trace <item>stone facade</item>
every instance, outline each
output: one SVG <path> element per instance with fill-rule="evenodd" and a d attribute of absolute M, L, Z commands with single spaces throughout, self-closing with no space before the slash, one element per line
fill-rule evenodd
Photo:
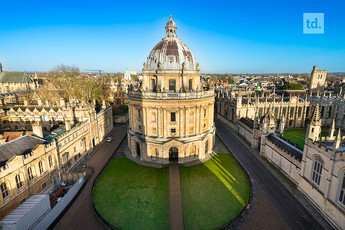
<path fill-rule="evenodd" d="M 0 64 L 0 93 L 18 92 L 23 91 L 31 90 L 35 89 L 39 87 L 39 81 L 36 75 L 35 76 L 26 74 L 25 72 L 3 72 L 1 62 Z"/>
<path fill-rule="evenodd" d="M 213 89 L 205 89 L 201 86 L 199 65 L 195 63 L 194 58 L 190 51 L 186 53 L 187 47 L 177 38 L 176 31 L 176 24 L 170 19 L 166 26 L 166 36 L 161 42 L 156 45 L 148 58 L 147 65 L 144 62 L 143 75 L 143 79 L 138 87 L 130 86 L 128 91 L 129 117 L 128 143 L 132 156 L 146 162 L 156 163 L 162 165 L 168 164 L 172 161 L 176 161 L 181 164 L 202 159 L 211 154 L 214 141 L 215 130 L 213 114 L 214 110 L 214 98 L 215 94 Z M 189 60 L 188 65 L 184 64 L 184 60 Z"/>
<path fill-rule="evenodd" d="M 317 103 L 320 105 L 321 122 L 325 126 L 330 126 L 335 119 L 337 127 L 345 128 L 345 100 L 340 96 L 330 94 L 318 96 L 307 96 L 307 91 L 285 91 L 278 94 L 272 91 L 266 91 L 262 97 L 262 92 L 250 91 L 244 91 L 226 92 L 220 93 L 220 89 L 218 89 L 218 95 L 216 99 L 216 109 L 218 114 L 224 117 L 231 122 L 235 123 L 242 118 L 245 118 L 253 120 L 257 117 L 261 117 L 268 112 L 269 108 L 272 107 L 273 113 L 276 118 L 280 120 L 285 119 L 285 128 L 300 128 L 305 127 L 312 117 L 313 109 Z"/>
<path fill-rule="evenodd" d="M 48 101 L 43 104 L 41 100 L 39 99 L 34 102 L 29 104 L 28 100 L 24 100 L 22 104 L 11 104 L 5 105 L 0 107 L 0 123 L 1 129 L 5 130 L 8 129 L 14 131 L 19 129 L 22 130 L 31 130 L 33 124 L 38 122 L 42 127 L 44 131 L 50 131 L 52 127 L 61 123 L 65 123 L 74 124 L 80 122 L 86 121 L 92 112 L 94 114 L 94 108 L 88 104 L 72 99 L 68 102 L 62 99 L 61 99 L 59 104 L 52 104 Z"/>
<path fill-rule="evenodd" d="M 112 79 L 108 84 L 108 86 L 111 92 L 109 98 L 108 96 L 108 101 L 114 105 L 114 106 L 127 105 L 128 103 L 128 101 L 126 95 L 128 91 L 128 87 L 131 83 L 131 82 L 130 78 L 129 80 L 123 79 L 120 82 L 119 80 L 115 81 Z"/>
<path fill-rule="evenodd" d="M 102 109 L 99 113 L 92 112 L 85 120 L 48 143 L 39 144 L 31 148 L 33 149 L 22 155 L 15 155 L 1 164 L 0 171 L 0 183 L 1 187 L 0 206 L 0 219 L 10 212 L 31 195 L 38 194 L 43 190 L 51 185 L 54 178 L 55 182 L 60 178 L 63 172 L 67 172 L 96 145 L 100 143 L 104 138 L 113 128 L 112 111 L 111 107 Z M 7 192 L 2 189 L 6 188 Z"/>

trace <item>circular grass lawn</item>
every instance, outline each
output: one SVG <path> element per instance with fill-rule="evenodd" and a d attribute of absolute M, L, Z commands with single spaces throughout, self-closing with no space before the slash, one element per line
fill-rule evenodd
<path fill-rule="evenodd" d="M 94 204 L 97 211 L 107 222 L 116 227 L 122 229 L 169 229 L 169 185 L 168 168 L 159 169 L 141 166 L 125 158 L 118 158 L 112 160 L 107 167 L 102 175 L 98 180 L 94 188 L 93 193 Z"/>
<path fill-rule="evenodd" d="M 94 205 L 99 214 L 109 223 L 115 227 L 123 229 L 169 229 L 169 173 L 168 168 L 159 169 L 142 166 L 135 163 L 125 158 L 118 158 L 111 161 L 104 172 L 95 185 L 93 193 Z M 241 169 L 233 159 L 230 154 L 218 154 L 205 163 L 189 167 L 180 167 L 181 188 L 184 212 L 184 223 L 186 229 L 215 229 L 227 223 L 237 215 L 245 206 L 249 198 L 249 181 Z"/>
<path fill-rule="evenodd" d="M 250 190 L 250 185 L 248 179 L 240 167 L 230 154 L 218 154 L 204 163 L 190 167 L 180 167 L 181 188 L 184 212 L 184 223 L 186 229 L 215 229 L 221 227 L 238 215 L 248 202 Z"/>

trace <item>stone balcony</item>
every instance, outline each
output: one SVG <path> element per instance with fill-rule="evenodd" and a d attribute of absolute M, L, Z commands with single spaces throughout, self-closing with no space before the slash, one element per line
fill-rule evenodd
<path fill-rule="evenodd" d="M 170 100 L 176 99 L 181 100 L 185 100 L 203 98 L 214 97 L 215 95 L 214 89 L 211 89 L 207 91 L 195 91 L 186 93 L 178 92 L 159 92 L 145 91 L 141 91 L 129 90 L 127 96 L 127 97 L 132 98 L 148 99 L 161 100 L 163 99 Z"/>

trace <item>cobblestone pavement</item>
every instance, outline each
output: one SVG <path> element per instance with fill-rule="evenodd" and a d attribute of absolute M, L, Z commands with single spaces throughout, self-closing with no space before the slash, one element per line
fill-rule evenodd
<path fill-rule="evenodd" d="M 69 209 L 65 212 L 63 216 L 56 225 L 54 229 L 71 229 L 75 230 L 80 229 L 107 229 L 104 224 L 99 221 L 94 212 L 92 206 L 92 186 L 93 182 L 98 174 L 102 169 L 107 162 L 113 155 L 113 154 L 120 144 L 125 137 L 127 132 L 127 125 L 115 126 L 115 130 L 108 136 L 112 136 L 114 138 L 112 142 L 108 143 L 103 141 L 102 143 L 95 147 L 94 151 L 90 153 L 90 156 L 81 162 L 78 166 L 74 168 L 74 172 L 80 170 L 86 166 L 86 162 L 88 162 L 87 167 L 92 168 L 94 172 L 92 174 L 81 192 Z"/>
<path fill-rule="evenodd" d="M 259 157 L 255 151 L 249 147 L 232 130 L 216 118 L 217 133 L 228 148 L 235 157 L 243 166 L 247 171 L 252 179 L 254 188 L 254 201 L 250 211 L 244 222 L 237 227 L 244 229 L 331 229 L 331 227 L 318 213 L 302 196 L 298 196 L 298 191 L 290 186 L 272 169 Z"/>

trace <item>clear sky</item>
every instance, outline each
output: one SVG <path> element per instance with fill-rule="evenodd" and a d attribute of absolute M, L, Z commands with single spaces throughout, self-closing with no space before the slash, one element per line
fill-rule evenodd
<path fill-rule="evenodd" d="M 54 1 L 0 0 L 0 60 L 5 70 L 22 71 L 47 71 L 60 64 L 75 65 L 83 71 L 87 69 L 99 69 L 108 72 L 124 72 L 126 68 L 140 72 L 143 64 L 153 46 L 163 38 L 165 33 L 165 24 L 171 13 L 177 25 L 177 35 L 192 51 L 203 73 L 261 73 L 284 72 L 311 72 L 313 65 L 318 65 L 320 69 L 326 69 L 331 72 L 338 71 L 345 71 L 345 0 L 304 1 L 300 0 L 252 1 L 241 0 L 231 1 L 177 1 L 80 1 L 64 0 Z M 303 34 L 303 13 L 325 13 L 325 33 L 321 35 L 317 34 Z"/>

